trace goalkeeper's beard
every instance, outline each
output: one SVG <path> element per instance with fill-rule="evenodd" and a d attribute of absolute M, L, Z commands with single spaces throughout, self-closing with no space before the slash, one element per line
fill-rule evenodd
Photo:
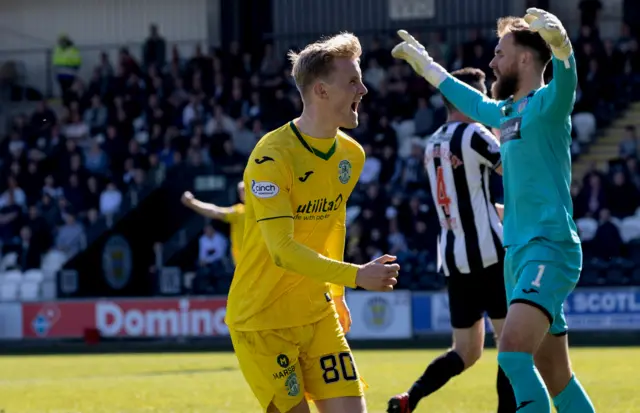
<path fill-rule="evenodd" d="M 493 98 L 499 100 L 505 100 L 514 95 L 517 91 L 520 78 L 517 69 L 508 74 L 503 74 L 497 77 L 497 80 L 493 84 L 491 88 Z"/>

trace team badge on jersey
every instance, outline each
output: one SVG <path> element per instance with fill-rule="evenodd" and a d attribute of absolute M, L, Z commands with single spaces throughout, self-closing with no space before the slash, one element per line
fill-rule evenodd
<path fill-rule="evenodd" d="M 351 171 L 352 167 L 350 162 L 347 160 L 342 160 L 339 164 L 339 179 L 342 184 L 344 184 L 348 183 L 351 177 Z"/>
<path fill-rule="evenodd" d="M 292 373 L 287 379 L 285 382 L 285 386 L 287 390 L 287 394 L 292 397 L 293 397 L 297 396 L 300 392 L 300 385 L 296 373 Z"/>
<path fill-rule="evenodd" d="M 518 106 L 518 113 L 522 113 L 526 107 L 528 103 L 529 98 L 527 96 Z"/>

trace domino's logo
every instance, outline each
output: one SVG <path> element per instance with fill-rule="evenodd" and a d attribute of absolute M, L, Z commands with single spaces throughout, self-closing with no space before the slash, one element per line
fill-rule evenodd
<path fill-rule="evenodd" d="M 38 314 L 32 322 L 32 328 L 35 333 L 39 336 L 46 336 L 52 325 L 50 321 L 42 314 Z"/>
<path fill-rule="evenodd" d="M 45 306 L 38 312 L 32 321 L 31 324 L 32 331 L 39 337 L 43 337 L 47 336 L 53 326 L 55 325 L 59 318 L 59 309 L 55 306 Z"/>

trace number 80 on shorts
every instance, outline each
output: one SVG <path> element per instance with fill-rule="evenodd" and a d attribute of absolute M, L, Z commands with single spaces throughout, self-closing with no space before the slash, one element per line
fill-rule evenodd
<path fill-rule="evenodd" d="M 358 376 L 352 356 L 350 352 L 344 352 L 336 354 L 331 354 L 324 356 L 319 359 L 320 366 L 323 372 L 323 378 L 325 383 L 328 384 L 337 382 L 341 380 L 352 381 L 358 380 Z"/>

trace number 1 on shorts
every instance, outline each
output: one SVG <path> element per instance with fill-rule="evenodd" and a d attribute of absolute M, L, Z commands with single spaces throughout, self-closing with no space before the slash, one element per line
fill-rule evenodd
<path fill-rule="evenodd" d="M 545 265 L 539 265 L 538 268 L 538 272 L 536 278 L 532 282 L 531 284 L 536 287 L 541 287 L 541 280 L 545 269 Z"/>

